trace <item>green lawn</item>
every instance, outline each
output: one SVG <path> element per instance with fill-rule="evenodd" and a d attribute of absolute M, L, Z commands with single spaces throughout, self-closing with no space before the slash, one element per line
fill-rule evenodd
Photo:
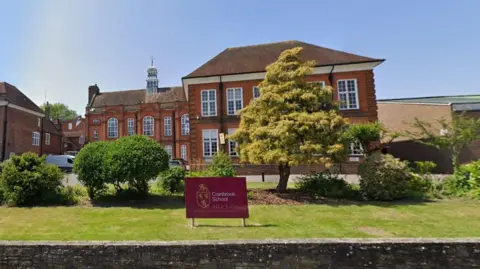
<path fill-rule="evenodd" d="M 321 205 L 284 206 L 250 206 L 251 217 L 247 221 L 248 227 L 240 227 L 241 221 L 237 219 L 231 220 L 196 220 L 200 227 L 190 228 L 181 201 L 169 202 L 148 208 L 130 206 L 118 207 L 66 207 L 0 208 L 0 240 L 187 240 L 210 239 L 249 239 L 272 238 L 321 238 L 344 237 L 480 237 L 480 202 L 452 200 L 446 201 L 413 204 L 399 203 L 359 204 L 354 203 Z"/>

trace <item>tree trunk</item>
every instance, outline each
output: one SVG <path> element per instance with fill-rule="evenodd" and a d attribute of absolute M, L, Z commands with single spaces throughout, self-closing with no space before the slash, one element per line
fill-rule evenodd
<path fill-rule="evenodd" d="M 280 166 L 279 164 L 279 169 L 280 179 L 276 189 L 278 193 L 279 192 L 285 192 L 287 188 L 289 178 L 290 174 L 290 166 L 287 164 L 281 164 Z"/>
<path fill-rule="evenodd" d="M 452 160 L 452 166 L 453 164 L 454 173 L 460 166 L 460 150 L 453 149 L 452 152 L 451 156 Z"/>

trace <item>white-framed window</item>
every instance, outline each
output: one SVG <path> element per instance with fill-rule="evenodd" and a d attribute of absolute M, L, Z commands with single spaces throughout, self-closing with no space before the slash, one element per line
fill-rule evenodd
<path fill-rule="evenodd" d="M 253 89 L 253 98 L 254 100 L 260 97 L 260 88 L 258 86 L 254 86 Z"/>
<path fill-rule="evenodd" d="M 228 137 L 229 143 L 228 141 L 229 149 L 229 155 L 232 156 L 238 156 L 238 153 L 236 151 L 237 145 L 238 147 L 238 142 L 234 141 L 229 138 Z M 229 136 L 233 134 L 236 130 L 237 129 L 228 129 L 228 134 Z"/>
<path fill-rule="evenodd" d="M 187 114 L 185 114 L 181 116 L 181 135 L 189 135 L 190 131 L 189 115 Z"/>
<path fill-rule="evenodd" d="M 45 133 L 45 145 L 50 145 L 50 140 L 51 138 L 50 133 Z"/>
<path fill-rule="evenodd" d="M 40 133 L 38 132 L 33 132 L 32 135 L 32 145 L 37 146 L 41 145 L 40 144 Z"/>
<path fill-rule="evenodd" d="M 202 90 L 201 93 L 201 106 L 202 116 L 215 116 L 217 115 L 216 110 L 217 106 L 216 101 L 216 90 L 212 89 L 214 90 Z"/>
<path fill-rule="evenodd" d="M 135 119 L 133 118 L 128 118 L 127 121 L 127 129 L 129 137 L 130 135 L 134 135 L 135 133 Z"/>
<path fill-rule="evenodd" d="M 218 151 L 218 130 L 216 129 L 206 129 L 202 130 L 203 151 L 203 156 L 206 157 L 211 157 L 215 155 Z"/>
<path fill-rule="evenodd" d="M 307 83 L 313 83 L 320 84 L 320 85 L 322 88 L 326 86 L 326 85 L 325 81 L 314 81 L 310 82 Z"/>
<path fill-rule="evenodd" d="M 181 145 L 180 152 L 181 158 L 186 161 L 187 159 L 187 145 Z"/>
<path fill-rule="evenodd" d="M 358 91 L 356 79 L 347 79 L 343 80 L 339 80 L 337 81 L 338 89 L 338 97 L 340 101 L 340 109 L 342 110 L 355 109 L 359 109 Z"/>
<path fill-rule="evenodd" d="M 242 88 L 228 88 L 227 91 L 227 115 L 235 115 L 239 113 L 237 112 L 243 108 L 243 95 Z"/>
<path fill-rule="evenodd" d="M 68 129 L 71 130 L 72 128 L 72 123 L 68 123 Z"/>
<path fill-rule="evenodd" d="M 99 135 L 98 134 L 98 130 L 96 129 L 94 129 L 93 133 L 93 137 L 94 139 L 98 139 Z"/>
<path fill-rule="evenodd" d="M 349 146 L 349 155 L 354 156 L 361 156 L 363 155 L 363 151 L 361 146 L 360 143 L 356 142 L 352 142 Z"/>
<path fill-rule="evenodd" d="M 165 117 L 164 118 L 164 136 L 171 136 L 172 134 L 172 117 L 168 116 L 167 116 Z"/>
<path fill-rule="evenodd" d="M 165 145 L 165 149 L 170 159 L 172 158 L 172 146 L 170 145 Z"/>
<path fill-rule="evenodd" d="M 108 119 L 107 124 L 107 137 L 110 138 L 114 138 L 118 137 L 118 121 L 116 118 L 112 117 L 113 118 Z"/>
<path fill-rule="evenodd" d="M 143 134 L 147 136 L 154 136 L 154 118 L 151 116 L 145 116 L 143 119 Z"/>

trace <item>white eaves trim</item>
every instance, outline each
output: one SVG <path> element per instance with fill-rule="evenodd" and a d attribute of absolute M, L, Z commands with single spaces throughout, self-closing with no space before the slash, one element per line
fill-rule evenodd
<path fill-rule="evenodd" d="M 6 101 L 0 101 L 0 107 L 7 106 L 21 111 L 35 115 L 40 117 L 44 117 L 45 115 L 45 114 L 22 107 L 8 102 Z"/>
<path fill-rule="evenodd" d="M 187 99 L 188 101 L 188 86 L 192 84 L 220 83 L 220 81 L 225 82 L 243 81 L 254 80 L 263 80 L 267 72 L 257 72 L 255 73 L 236 74 L 230 75 L 212 76 L 208 77 L 188 78 L 184 78 L 182 79 L 184 90 Z M 375 62 L 361 63 L 355 64 L 337 65 L 333 65 L 333 71 L 332 69 L 332 65 L 328 66 L 314 67 L 311 74 L 322 74 L 347 72 L 369 70 L 371 70 L 383 62 L 381 61 L 377 61 Z"/>

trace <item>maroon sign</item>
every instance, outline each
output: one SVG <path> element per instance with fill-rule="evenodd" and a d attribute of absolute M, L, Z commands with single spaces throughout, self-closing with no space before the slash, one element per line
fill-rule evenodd
<path fill-rule="evenodd" d="M 246 177 L 234 177 L 212 178 L 201 177 L 199 178 L 185 178 L 185 192 L 186 214 L 186 218 L 249 218 L 246 181 Z"/>

